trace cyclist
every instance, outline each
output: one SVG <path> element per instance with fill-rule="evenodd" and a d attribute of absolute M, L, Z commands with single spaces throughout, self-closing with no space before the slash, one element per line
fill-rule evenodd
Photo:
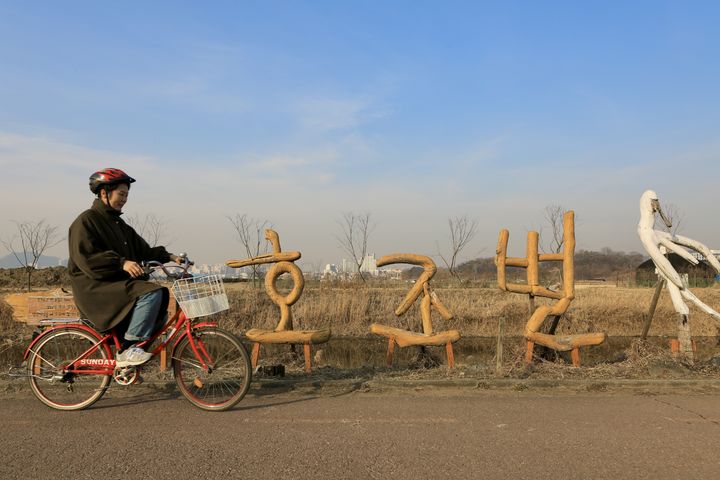
<path fill-rule="evenodd" d="M 128 198 L 130 186 L 136 180 L 119 169 L 107 168 L 93 173 L 89 179 L 90 191 L 97 196 L 90 209 L 82 212 L 70 226 L 68 238 L 69 248 L 68 270 L 75 302 L 82 315 L 92 321 L 97 330 L 104 331 L 114 328 L 125 330 L 120 350 L 116 358 L 117 366 L 141 365 L 153 356 L 135 344 L 150 338 L 154 332 L 162 326 L 166 317 L 169 294 L 168 289 L 149 281 L 139 262 L 153 260 L 165 263 L 170 261 L 181 262 L 180 257 L 171 254 L 162 246 L 151 247 L 138 233 L 121 218 L 122 210 Z"/>

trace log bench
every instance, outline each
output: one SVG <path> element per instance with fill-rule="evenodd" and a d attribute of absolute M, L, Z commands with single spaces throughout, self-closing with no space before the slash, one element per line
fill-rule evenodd
<path fill-rule="evenodd" d="M 394 348 L 395 343 L 402 348 L 409 346 L 438 346 L 445 345 L 446 349 L 448 368 L 454 368 L 454 360 L 453 343 L 460 339 L 460 333 L 456 330 L 451 330 L 427 334 L 410 331 L 375 323 L 370 326 L 370 331 L 375 334 L 388 337 L 387 366 L 392 367 Z"/>
<path fill-rule="evenodd" d="M 331 329 L 309 330 L 284 330 L 278 331 L 266 330 L 254 328 L 245 332 L 245 337 L 254 343 L 251 357 L 253 370 L 257 366 L 261 344 L 302 344 L 304 352 L 305 368 L 306 373 L 310 373 L 312 365 L 311 362 L 311 345 L 326 343 L 331 336 Z"/>
<path fill-rule="evenodd" d="M 534 346 L 536 343 L 558 351 L 571 351 L 571 355 L 573 366 L 580 367 L 580 358 L 579 347 L 592 346 L 601 344 L 605 341 L 606 337 L 605 333 L 599 332 L 593 333 L 566 335 L 554 335 L 535 332 L 526 332 L 525 337 L 527 341 L 527 348 L 525 358 L 525 363 L 530 364 L 533 358 Z"/>

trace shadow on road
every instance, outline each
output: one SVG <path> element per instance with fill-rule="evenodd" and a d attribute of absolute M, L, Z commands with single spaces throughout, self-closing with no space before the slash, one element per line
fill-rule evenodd
<path fill-rule="evenodd" d="M 245 411 L 299 403 L 324 398 L 336 398 L 351 394 L 361 387 L 362 381 L 348 385 L 340 392 L 319 394 L 323 389 L 323 382 L 314 382 L 310 385 L 304 385 L 299 389 L 297 384 L 291 382 L 285 385 L 276 384 L 268 388 L 261 385 L 249 391 L 248 396 L 230 411 Z M 98 410 L 155 403 L 173 400 L 183 399 L 182 395 L 175 387 L 174 383 L 170 383 L 165 387 L 159 388 L 151 392 L 118 390 L 112 393 L 120 393 L 105 401 L 101 400 L 89 409 Z M 247 404 L 248 397 L 253 397 L 257 399 L 264 399 L 278 395 L 285 395 L 294 394 L 296 398 L 257 404 Z"/>

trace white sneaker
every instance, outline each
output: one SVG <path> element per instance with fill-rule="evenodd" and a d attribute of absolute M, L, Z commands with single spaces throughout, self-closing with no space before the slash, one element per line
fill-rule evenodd
<path fill-rule="evenodd" d="M 143 364 L 150 360 L 153 355 L 138 347 L 131 347 L 116 356 L 116 366 L 121 367 L 134 366 Z"/>

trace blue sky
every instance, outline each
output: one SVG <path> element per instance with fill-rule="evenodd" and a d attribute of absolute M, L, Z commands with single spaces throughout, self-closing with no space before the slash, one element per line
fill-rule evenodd
<path fill-rule="evenodd" d="M 447 217 L 467 214 L 479 221 L 480 230 L 464 257 L 491 256 L 500 227 L 511 228 L 511 249 L 522 252 L 525 230 L 543 228 L 543 207 L 557 203 L 578 212 L 578 248 L 641 250 L 635 231 L 638 199 L 646 187 L 655 189 L 664 203 L 674 203 L 683 214 L 683 233 L 720 249 L 720 230 L 715 219 L 720 153 L 720 35 L 718 2 L 299 2 L 0 2 L 0 201 L 0 234 L 12 235 L 12 220 L 46 219 L 64 229 L 91 200 L 86 184 L 89 173 L 106 166 L 123 168 L 137 178 L 126 212 L 161 215 L 168 227 L 172 248 L 189 251 L 199 260 L 214 262 L 242 255 L 226 216 L 242 213 L 272 221 L 287 250 L 301 250 L 307 262 L 337 262 L 343 256 L 335 239 L 338 219 L 343 211 L 371 212 L 376 224 L 370 247 L 377 255 L 401 251 L 434 254 L 447 243 Z"/>

